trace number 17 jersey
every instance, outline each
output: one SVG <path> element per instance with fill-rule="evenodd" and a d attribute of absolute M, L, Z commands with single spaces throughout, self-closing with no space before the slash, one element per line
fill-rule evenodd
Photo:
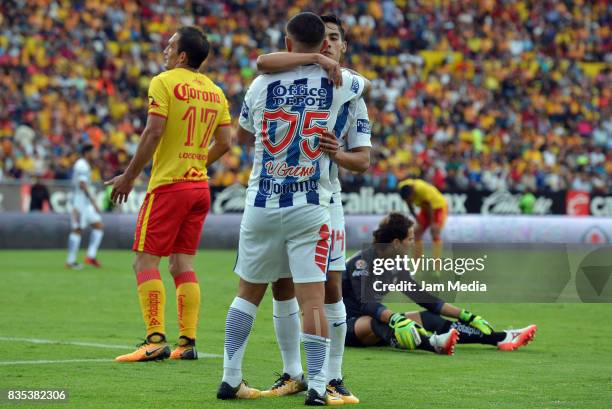
<path fill-rule="evenodd" d="M 207 163 L 208 149 L 217 127 L 230 125 L 231 120 L 227 100 L 222 90 L 203 74 L 182 68 L 176 68 L 164 72 L 154 77 L 149 87 L 148 97 L 149 101 L 148 114 L 166 118 L 165 127 L 159 144 L 155 152 L 148 189 L 149 193 L 162 186 L 166 191 L 186 186 L 178 182 L 203 182 L 207 180 Z M 172 184 L 178 184 L 173 189 Z"/>
<path fill-rule="evenodd" d="M 323 130 L 333 130 L 339 112 L 344 103 L 362 96 L 364 88 L 364 78 L 343 70 L 343 85 L 337 88 L 330 82 L 325 71 L 319 65 L 306 65 L 282 73 L 261 75 L 254 80 L 246 93 L 240 116 L 240 126 L 255 135 L 255 148 L 253 168 L 248 182 L 246 205 L 265 208 L 280 208 L 308 204 L 328 206 L 332 192 L 329 170 L 330 157 L 320 150 L 319 137 Z"/>

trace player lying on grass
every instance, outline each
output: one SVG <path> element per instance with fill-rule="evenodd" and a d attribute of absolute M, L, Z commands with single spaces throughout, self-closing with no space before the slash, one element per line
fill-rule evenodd
<path fill-rule="evenodd" d="M 476 343 L 492 345 L 501 350 L 514 350 L 533 340 L 536 330 L 536 324 L 522 329 L 498 332 L 482 317 L 448 303 L 425 291 L 407 291 L 403 293 L 427 311 L 402 313 L 392 311 L 379 301 L 387 292 L 373 290 L 374 281 L 389 283 L 401 280 L 414 283 L 416 288 L 420 287 L 407 272 L 400 273 L 387 271 L 380 275 L 372 275 L 372 267 L 376 258 L 390 258 L 408 253 L 414 237 L 412 221 L 400 213 L 391 213 L 382 220 L 374 234 L 373 246 L 359 252 L 349 259 L 343 279 L 343 298 L 347 312 L 347 336 L 345 341 L 347 346 L 388 346 L 410 349 L 411 345 L 402 341 L 402 332 L 397 330 L 411 325 L 417 327 L 422 338 L 422 334 L 448 334 L 451 330 L 459 334 L 459 343 Z M 438 352 L 452 353 L 452 348 L 440 351 L 439 346 L 434 342 L 434 349 Z M 458 321 L 450 321 L 441 316 L 454 318 Z"/>
<path fill-rule="evenodd" d="M 325 285 L 325 309 L 328 320 L 330 344 L 330 360 L 328 370 L 328 393 L 339 397 L 346 403 L 359 403 L 359 399 L 353 395 L 343 382 L 342 365 L 346 332 L 346 312 L 341 293 L 342 272 L 345 268 L 345 235 L 344 216 L 341 198 L 341 186 L 338 176 L 339 166 L 354 172 L 364 173 L 369 167 L 371 146 L 370 137 L 370 125 L 366 105 L 362 97 L 348 102 L 343 105 L 331 132 L 325 132 L 320 137 L 322 149 L 331 159 L 330 178 L 333 192 L 329 207 L 331 224 L 331 243 L 329 265 Z M 307 388 L 303 379 L 298 333 L 300 326 L 299 311 L 291 279 L 282 279 L 272 284 L 273 296 L 273 316 L 274 326 L 283 361 L 283 373 L 270 389 L 262 391 L 262 396 L 275 397 L 297 393 Z M 294 68 L 309 58 L 327 68 L 328 74 L 333 78 L 339 71 L 341 62 L 347 49 L 344 30 L 340 20 L 335 15 L 324 15 L 320 17 L 325 24 L 326 47 L 319 53 L 308 54 L 280 53 L 261 55 L 257 61 L 259 70 L 266 73 L 286 70 Z"/>

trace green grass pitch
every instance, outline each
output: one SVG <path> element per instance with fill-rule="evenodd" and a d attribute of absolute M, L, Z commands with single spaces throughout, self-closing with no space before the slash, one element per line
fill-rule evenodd
<path fill-rule="evenodd" d="M 196 268 L 202 287 L 202 309 L 198 343 L 200 352 L 217 355 L 192 362 L 171 362 L 131 364 L 115 364 L 112 359 L 136 344 L 144 333 L 136 295 L 136 284 L 131 268 L 132 254 L 127 251 L 102 251 L 99 258 L 104 265 L 102 269 L 87 268 L 81 271 L 70 271 L 63 268 L 65 253 L 61 251 L 0 251 L 0 389 L 68 388 L 70 395 L 68 403 L 43 405 L 28 403 L 16 407 L 103 408 L 277 408 L 303 407 L 303 396 L 253 401 L 220 402 L 214 397 L 221 378 L 225 315 L 235 293 L 237 278 L 232 272 L 235 256 L 234 251 L 201 251 L 197 257 Z M 362 401 L 361 408 L 600 408 L 612 406 L 612 305 L 604 304 L 473 304 L 464 306 L 483 315 L 498 328 L 523 326 L 535 322 L 539 327 L 536 340 L 525 348 L 511 352 L 500 352 L 491 347 L 459 345 L 453 358 L 422 352 L 409 353 L 381 348 L 346 349 L 344 368 L 346 383 Z M 266 388 L 275 378 L 274 372 L 282 368 L 272 325 L 270 293 L 259 309 L 244 361 L 244 377 L 255 387 Z M 168 273 L 163 273 L 168 295 L 166 310 L 168 335 L 171 342 L 176 340 L 177 330 L 173 283 Z M 413 310 L 418 306 L 392 304 L 399 310 Z M 32 339 L 47 340 L 52 343 L 34 343 Z M 74 343 L 90 343 L 103 345 L 78 345 Z"/>

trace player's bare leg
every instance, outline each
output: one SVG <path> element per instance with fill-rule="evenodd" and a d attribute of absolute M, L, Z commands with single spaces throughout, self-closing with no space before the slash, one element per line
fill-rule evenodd
<path fill-rule="evenodd" d="M 166 343 L 165 330 L 165 289 L 158 268 L 160 257 L 142 252 L 136 252 L 136 256 L 133 263 L 133 267 L 137 280 L 139 301 L 143 318 L 146 328 L 146 338 L 136 351 L 129 354 L 122 355 L 117 357 L 115 361 L 122 362 L 137 362 L 155 360 L 162 360 L 168 358 L 170 354 L 170 350 Z"/>
<path fill-rule="evenodd" d="M 104 227 L 102 222 L 98 222 L 91 224 L 92 231 L 91 232 L 87 253 L 85 260 L 85 264 L 100 268 L 102 266 L 97 259 L 97 254 L 98 250 L 103 238 L 104 234 Z"/>
<path fill-rule="evenodd" d="M 176 348 L 171 352 L 170 359 L 194 360 L 197 359 L 196 341 L 197 325 L 198 324 L 201 299 L 200 287 L 193 266 L 194 255 L 175 253 L 169 256 L 169 271 L 173 277 L 176 289 L 176 296 L 179 330 L 179 335 Z"/>
<path fill-rule="evenodd" d="M 342 364 L 345 340 L 347 330 L 346 319 L 346 311 L 345 306 L 342 300 L 342 271 L 329 271 L 327 275 L 327 280 L 325 283 L 325 309 L 328 322 L 328 326 L 330 337 L 330 358 L 328 372 L 328 377 L 329 381 L 327 387 L 327 392 L 339 397 L 346 403 L 350 403 L 354 404 L 359 403 L 359 399 L 352 394 L 344 385 L 342 373 Z"/>
<path fill-rule="evenodd" d="M 437 259 L 441 257 L 442 253 L 443 245 L 441 235 L 442 228 L 438 223 L 434 223 L 430 225 L 430 230 L 432 238 L 432 257 Z"/>
<path fill-rule="evenodd" d="M 247 343 L 256 315 L 257 309 L 265 293 L 268 284 L 251 283 L 241 278 L 239 284 L 238 293 L 228 311 L 226 319 L 224 350 L 224 369 L 222 382 L 217 393 L 217 398 L 222 400 L 231 399 L 254 399 L 260 397 L 260 391 L 249 387 L 243 379 L 242 374 L 242 362 Z"/>
<path fill-rule="evenodd" d="M 296 298 L 292 278 L 282 278 L 272 283 L 273 303 L 273 319 L 276 336 L 283 362 L 283 373 L 274 383 L 270 389 L 261 391 L 262 397 L 276 397 L 294 394 L 306 390 L 307 385 L 304 379 L 301 359 L 300 342 L 301 326 L 299 312 L 299 306 Z"/>

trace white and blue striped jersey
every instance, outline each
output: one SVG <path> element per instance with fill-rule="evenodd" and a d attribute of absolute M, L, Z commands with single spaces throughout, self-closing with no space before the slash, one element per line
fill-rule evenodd
<path fill-rule="evenodd" d="M 329 157 L 320 150 L 318 137 L 324 129 L 333 130 L 337 122 L 338 115 L 346 103 L 360 97 L 364 88 L 364 78 L 343 70 L 343 85 L 337 88 L 330 82 L 326 72 L 319 65 L 306 65 L 282 73 L 261 75 L 254 80 L 246 94 L 240 116 L 240 126 L 255 135 L 255 145 L 254 162 L 247 189 L 246 204 L 266 208 L 280 208 L 306 204 L 329 205 L 332 192 Z"/>
<path fill-rule="evenodd" d="M 80 183 L 84 182 L 88 190 L 91 185 L 91 167 L 85 158 L 79 158 L 75 163 L 72 170 L 72 207 L 79 209 L 90 203 L 84 191 L 80 187 Z"/>
<path fill-rule="evenodd" d="M 371 135 L 369 118 L 366 104 L 362 97 L 345 103 L 342 107 L 333 130 L 338 140 L 341 149 L 349 150 L 360 147 L 371 147 Z M 341 192 L 341 185 L 338 173 L 339 173 L 338 166 L 335 162 L 330 161 L 330 178 L 332 186 L 332 192 L 334 196 L 334 202 L 336 199 L 336 195 Z"/>

